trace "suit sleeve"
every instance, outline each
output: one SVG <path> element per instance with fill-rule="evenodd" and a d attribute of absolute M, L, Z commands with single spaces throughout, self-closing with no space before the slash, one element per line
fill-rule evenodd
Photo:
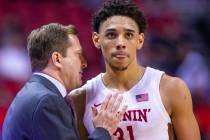
<path fill-rule="evenodd" d="M 79 138 L 78 134 L 73 121 L 73 117 L 71 111 L 70 113 L 70 108 L 66 105 L 64 100 L 60 97 L 55 95 L 47 95 L 40 101 L 34 113 L 33 118 L 33 135 L 33 140 L 78 140 Z"/>
<path fill-rule="evenodd" d="M 109 133 L 106 129 L 99 127 L 97 128 L 96 128 L 94 132 L 91 134 L 90 135 L 88 138 L 88 140 L 111 140 L 111 137 Z"/>

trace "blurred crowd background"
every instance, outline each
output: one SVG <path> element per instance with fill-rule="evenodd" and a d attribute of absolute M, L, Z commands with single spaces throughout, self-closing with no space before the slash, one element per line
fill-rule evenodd
<path fill-rule="evenodd" d="M 190 89 L 193 99 L 194 112 L 198 121 L 203 140 L 210 140 L 210 15 L 210 0 L 133 0 L 143 10 L 148 22 L 148 28 L 145 37 L 145 42 L 142 50 L 138 51 L 138 62 L 144 66 L 149 66 L 163 70 L 169 75 L 181 77 L 186 82 Z M 5 114 L 12 100 L 23 85 L 25 81 L 29 79 L 31 74 L 29 58 L 27 54 L 26 45 L 27 37 L 31 30 L 45 24 L 52 22 L 58 22 L 66 25 L 73 24 L 79 29 L 81 42 L 85 52 L 86 57 L 88 61 L 88 67 L 84 72 L 84 82 L 100 72 L 104 72 L 104 66 L 103 59 L 100 52 L 94 46 L 91 39 L 91 16 L 102 4 L 103 0 L 0 0 L 0 140 L 1 140 L 1 130 Z"/>

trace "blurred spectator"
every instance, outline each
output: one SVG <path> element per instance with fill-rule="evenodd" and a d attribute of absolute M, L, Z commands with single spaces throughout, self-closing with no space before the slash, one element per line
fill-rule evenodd
<path fill-rule="evenodd" d="M 9 79 L 15 81 L 24 82 L 29 78 L 30 72 L 30 67 L 29 58 L 28 58 L 24 44 L 24 36 L 23 34 L 24 32 L 21 25 L 19 20 L 13 16 L 9 18 L 5 18 L 5 22 L 3 26 L 2 36 L 2 45 L 0 48 L 0 76 L 6 79 Z"/>
<path fill-rule="evenodd" d="M 174 75 L 177 66 L 176 53 L 176 49 L 175 44 L 166 38 L 162 38 L 157 36 L 152 36 L 149 40 L 149 44 L 147 44 L 148 46 L 144 46 L 142 51 L 142 52 L 139 53 L 139 58 L 140 58 L 139 62 L 142 63 L 141 60 L 142 59 L 143 59 L 143 63 L 144 65 L 148 65 L 154 68 L 157 68 L 165 71 L 167 74 Z M 145 50 L 144 48 L 145 47 Z"/>
<path fill-rule="evenodd" d="M 203 14 L 208 8 L 207 9 L 208 5 L 208 0 L 179 0 L 173 1 L 175 0 L 167 0 L 169 5 L 178 13 L 183 15 L 184 16 L 189 19 L 190 18 L 195 17 L 195 15 L 198 16 L 198 14 Z"/>
<path fill-rule="evenodd" d="M 196 45 L 193 50 L 193 44 L 196 44 L 193 40 L 188 37 L 190 36 L 181 36 L 179 42 L 177 42 L 177 55 L 179 62 L 180 60 L 180 65 L 177 70 L 176 75 L 182 78 L 187 84 L 192 94 L 200 94 L 200 96 L 210 96 L 210 95 L 207 95 L 208 93 L 210 82 L 210 75 L 208 66 L 203 56 L 197 51 L 195 49 Z"/>
<path fill-rule="evenodd" d="M 0 71 L 0 76 L 6 78 L 4 79 L 8 79 L 16 81 L 23 82 L 27 79 L 29 78 L 30 72 L 30 67 L 29 59 L 24 48 L 19 46 L 16 46 L 16 44 L 6 44 L 8 45 L 4 45 L 0 50 L 0 66 L 1 64 Z"/>

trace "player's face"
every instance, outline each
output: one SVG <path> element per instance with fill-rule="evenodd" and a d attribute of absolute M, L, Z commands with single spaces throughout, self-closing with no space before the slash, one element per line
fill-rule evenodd
<path fill-rule="evenodd" d="M 61 62 L 62 67 L 61 68 L 61 76 L 63 80 L 65 87 L 69 90 L 76 88 L 82 85 L 82 69 L 83 69 L 88 66 L 87 65 L 86 61 L 84 58 L 82 50 L 78 37 L 74 35 L 69 35 L 70 42 L 71 42 L 70 46 L 67 50 L 66 53 L 66 57 L 63 57 L 62 61 Z"/>
<path fill-rule="evenodd" d="M 115 70 L 122 71 L 127 69 L 131 63 L 136 62 L 137 62 L 136 57 L 136 53 L 137 49 L 140 49 L 143 43 L 144 39 L 144 34 L 139 32 L 138 26 L 134 20 L 128 17 L 124 16 L 112 16 L 102 23 L 101 24 L 99 29 L 99 33 L 94 32 L 93 35 L 93 40 L 96 47 L 101 49 L 105 60 L 106 68 L 107 66 Z"/>

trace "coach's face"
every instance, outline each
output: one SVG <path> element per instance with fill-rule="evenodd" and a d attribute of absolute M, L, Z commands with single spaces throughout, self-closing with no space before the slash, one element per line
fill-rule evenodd
<path fill-rule="evenodd" d="M 87 64 L 85 59 L 83 55 L 83 53 L 78 37 L 75 35 L 69 35 L 70 45 L 67 49 L 66 52 L 66 56 L 61 59 L 61 63 L 60 76 L 63 81 L 64 84 L 67 90 L 71 90 L 78 87 L 82 85 L 82 70 L 87 67 Z"/>

